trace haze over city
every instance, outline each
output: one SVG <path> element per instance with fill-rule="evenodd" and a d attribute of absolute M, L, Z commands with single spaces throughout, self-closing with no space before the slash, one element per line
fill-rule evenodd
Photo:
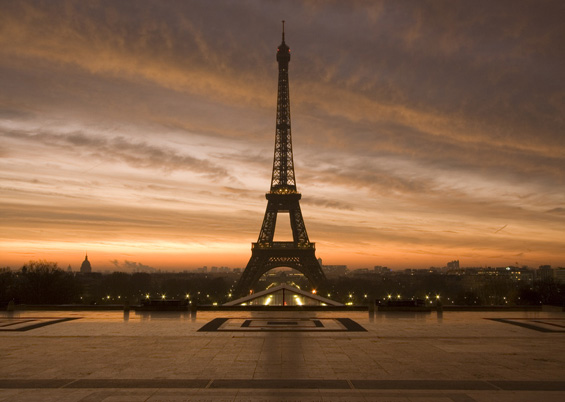
<path fill-rule="evenodd" d="M 394 268 L 440 266 L 456 258 L 464 266 L 565 265 L 565 70 L 563 1 L 260 2 L 154 1 L 44 2 L 0 1 L 0 265 L 16 267 L 30 260 L 45 259 L 77 269 L 86 251 L 95 269 L 125 268 L 133 263 L 163 269 L 190 269 L 204 265 L 244 267 L 261 227 L 272 170 L 277 84 L 276 48 L 281 38 L 281 19 L 286 20 L 286 41 L 293 55 L 289 67 L 295 172 L 306 228 L 324 264 L 346 264 L 351 268 L 384 265 Z"/>

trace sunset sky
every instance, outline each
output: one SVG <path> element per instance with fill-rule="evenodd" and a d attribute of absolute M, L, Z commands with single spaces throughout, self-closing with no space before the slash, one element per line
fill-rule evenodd
<path fill-rule="evenodd" d="M 291 47 L 290 90 L 295 171 L 306 228 L 324 264 L 346 264 L 351 268 L 385 265 L 394 269 L 439 266 L 458 258 L 462 266 L 565 265 L 565 1 L 341 1 L 0 1 L 0 265 L 18 268 L 28 260 L 46 259 L 77 270 L 87 251 L 94 270 L 127 269 L 140 264 L 160 269 L 190 269 L 204 265 L 245 267 L 263 220 L 272 167 L 275 125 L 277 78 L 276 48 L 281 39 L 281 20 L 286 20 L 286 43 Z"/>

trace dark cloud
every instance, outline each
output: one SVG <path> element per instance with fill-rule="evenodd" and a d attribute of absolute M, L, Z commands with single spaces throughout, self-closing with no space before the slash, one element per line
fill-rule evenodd
<path fill-rule="evenodd" d="M 122 162 L 137 168 L 154 168 L 166 171 L 179 170 L 189 170 L 215 180 L 225 179 L 230 177 L 226 169 L 204 160 L 183 154 L 167 147 L 151 145 L 145 142 L 131 140 L 122 136 L 115 136 L 110 138 L 88 135 L 82 132 L 73 132 L 66 134 L 58 134 L 45 131 L 26 132 L 20 130 L 0 133 L 4 137 L 35 144 L 40 143 L 49 148 L 60 149 L 81 154 L 87 159 L 104 160 L 110 162 Z"/>
<path fill-rule="evenodd" d="M 317 207 L 332 209 L 347 210 L 349 211 L 354 210 L 354 207 L 350 204 L 346 202 L 342 202 L 334 199 L 323 198 L 314 196 L 309 196 L 301 201 L 304 205 L 311 205 Z"/>
<path fill-rule="evenodd" d="M 19 121 L 31 119 L 33 116 L 33 114 L 24 110 L 19 109 L 15 109 L 1 108 L 0 106 L 0 120 L 15 120 Z"/>

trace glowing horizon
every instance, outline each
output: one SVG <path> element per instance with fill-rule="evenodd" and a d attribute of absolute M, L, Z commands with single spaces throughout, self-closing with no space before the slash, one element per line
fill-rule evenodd
<path fill-rule="evenodd" d="M 77 270 L 87 251 L 94 270 L 107 270 L 129 261 L 160 269 L 191 269 L 205 265 L 245 268 L 261 226 L 271 174 L 275 125 L 277 72 L 275 52 L 280 39 L 280 19 L 286 19 L 286 41 L 293 53 L 289 71 L 295 171 L 307 231 L 324 263 L 359 268 L 380 265 L 396 269 L 441 266 L 458 259 L 462 266 L 565 266 L 565 133 L 561 39 L 565 33 L 554 4 L 534 5 L 527 1 L 481 5 L 456 0 L 438 10 L 419 2 L 362 4 L 218 2 L 213 10 L 203 1 L 185 3 L 104 2 L 50 2 L 7 2 L 0 17 L 0 212 L 0 266 L 18 268 L 29 260 L 46 259 Z"/>

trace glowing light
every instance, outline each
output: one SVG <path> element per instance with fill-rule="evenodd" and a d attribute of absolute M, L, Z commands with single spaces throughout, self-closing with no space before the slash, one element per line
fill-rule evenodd
<path fill-rule="evenodd" d="M 162 299 L 165 299 L 166 297 L 166 296 L 164 293 L 162 296 Z"/>

